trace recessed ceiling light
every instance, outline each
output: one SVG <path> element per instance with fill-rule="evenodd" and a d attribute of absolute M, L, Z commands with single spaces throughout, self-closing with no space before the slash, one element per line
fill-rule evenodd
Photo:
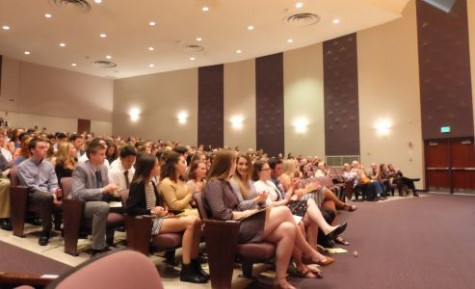
<path fill-rule="evenodd" d="M 93 1 L 97 4 L 101 4 L 102 2 L 102 0 L 95 0 Z"/>
<path fill-rule="evenodd" d="M 4 30 L 10 30 L 10 26 L 6 25 L 3 25 L 2 28 Z"/>
<path fill-rule="evenodd" d="M 293 39 L 292 38 L 288 38 L 290 39 L 287 39 L 288 44 L 289 43 L 293 43 Z"/>
<path fill-rule="evenodd" d="M 201 42 L 202 40 L 202 38 L 201 37 L 197 37 L 196 40 L 197 42 Z"/>
<path fill-rule="evenodd" d="M 72 67 L 76 67 L 78 65 L 76 63 L 72 63 L 71 65 Z"/>
<path fill-rule="evenodd" d="M 154 21 L 150 21 L 149 24 L 149 26 L 156 26 L 156 22 Z"/>
<path fill-rule="evenodd" d="M 44 16 L 45 18 L 50 19 L 52 18 L 52 14 L 48 13 L 45 13 Z"/>
<path fill-rule="evenodd" d="M 209 7 L 207 6 L 203 6 L 202 9 L 203 12 L 208 12 L 209 11 Z"/>
<path fill-rule="evenodd" d="M 239 49 L 237 50 L 236 51 L 237 54 L 241 54 L 242 52 L 243 51 Z"/>
<path fill-rule="evenodd" d="M 156 65 L 153 64 L 149 64 L 149 67 L 152 68 Z"/>
<path fill-rule="evenodd" d="M 252 25 L 250 25 L 246 28 L 251 31 L 252 30 L 254 30 L 254 26 Z"/>
<path fill-rule="evenodd" d="M 62 42 L 63 43 L 59 43 L 60 48 L 61 47 L 65 47 L 66 45 L 66 44 Z"/>
<path fill-rule="evenodd" d="M 296 8 L 299 9 L 303 7 L 303 3 L 301 2 L 297 2 L 295 5 Z"/>
<path fill-rule="evenodd" d="M 30 55 L 31 54 L 30 51 L 24 51 L 25 56 L 26 55 Z"/>
<path fill-rule="evenodd" d="M 196 60 L 196 58 L 194 57 L 190 57 L 191 62 L 192 61 Z"/>
<path fill-rule="evenodd" d="M 110 55 L 106 55 L 105 58 L 107 59 L 111 59 L 113 57 Z"/>
<path fill-rule="evenodd" d="M 335 24 L 339 24 L 340 22 L 341 21 L 337 18 L 333 20 L 332 23 Z"/>
<path fill-rule="evenodd" d="M 98 36 L 100 36 L 100 38 L 106 38 L 107 37 L 106 33 L 102 33 Z"/>
<path fill-rule="evenodd" d="M 150 46 L 151 47 L 148 47 L 149 52 L 150 51 L 154 51 L 154 48 Z"/>

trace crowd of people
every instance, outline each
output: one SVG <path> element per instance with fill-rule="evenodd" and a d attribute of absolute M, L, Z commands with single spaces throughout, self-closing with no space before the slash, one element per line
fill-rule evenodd
<path fill-rule="evenodd" d="M 406 178 L 391 165 L 371 165 L 371 171 L 366 171 L 356 160 L 350 165 L 346 163 L 340 171 L 330 168 L 318 157 L 296 157 L 290 154 L 285 159 L 281 156 L 269 157 L 265 152 L 252 150 L 241 153 L 238 148 L 206 149 L 202 146 L 194 147 L 171 142 L 142 140 L 137 138 L 97 137 L 91 134 L 74 134 L 38 132 L 32 130 L 8 129 L 0 131 L 0 216 L 2 229 L 11 231 L 9 191 L 10 182 L 8 176 L 13 167 L 17 168 L 20 184 L 29 187 L 29 201 L 37 203 L 41 208 L 40 220 L 42 229 L 38 242 L 42 246 L 48 245 L 52 228 L 53 209 L 64 198 L 60 179 L 67 177 L 72 177 L 72 188 L 68 198 L 85 201 L 84 215 L 92 219 L 91 249 L 93 255 L 108 251 L 106 219 L 109 213 L 153 216 L 152 236 L 164 233 L 183 233 L 181 281 L 197 283 L 206 283 L 210 277 L 201 267 L 199 260 L 199 246 L 202 223 L 192 197 L 198 193 L 203 194 L 206 206 L 212 218 L 220 220 L 241 220 L 238 243 L 259 242 L 270 242 L 276 245 L 274 288 L 294 288 L 286 279 L 290 259 L 295 262 L 294 275 L 309 278 L 317 278 L 321 276 L 320 266 L 330 265 L 336 260 L 319 252 L 318 244 L 330 247 L 335 244 L 350 245 L 342 236 L 348 224 L 338 222 L 338 210 L 353 212 L 358 209 L 355 205 L 347 204 L 345 197 L 338 192 L 342 187 L 339 183 L 351 182 L 354 191 L 359 192 L 368 200 L 384 199 L 393 190 L 392 183 L 401 184 L 417 193 L 412 179 Z M 118 201 L 127 190 L 128 197 L 123 207 L 111 207 L 111 202 Z M 331 179 L 335 186 L 323 186 L 320 180 L 325 177 Z M 167 218 L 172 214 L 182 214 L 177 217 Z"/>

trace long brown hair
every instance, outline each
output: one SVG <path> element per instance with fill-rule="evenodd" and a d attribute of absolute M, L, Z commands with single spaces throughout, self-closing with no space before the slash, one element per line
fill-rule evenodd
<path fill-rule="evenodd" d="M 182 156 L 182 155 L 174 151 L 170 151 L 165 153 L 163 157 L 164 161 L 162 161 L 160 180 L 162 180 L 168 177 L 168 178 L 174 182 L 178 181 L 176 174 L 176 170 L 175 166 L 179 161 Z M 183 181 L 183 179 L 182 175 L 178 178 Z"/>
<path fill-rule="evenodd" d="M 227 181 L 229 176 L 230 171 L 234 162 L 236 158 L 236 153 L 231 150 L 222 150 L 217 153 L 211 167 L 208 173 L 208 180 L 217 179 L 221 181 Z"/>
<path fill-rule="evenodd" d="M 233 177 L 233 178 L 237 183 L 244 199 L 246 199 L 250 192 L 250 188 L 248 185 L 250 178 L 251 180 L 252 168 L 252 164 L 251 157 L 247 154 L 241 153 L 236 159 L 236 167 L 238 163 L 240 158 L 246 159 L 248 168 L 247 170 L 247 174 L 244 178 L 237 169 Z"/>

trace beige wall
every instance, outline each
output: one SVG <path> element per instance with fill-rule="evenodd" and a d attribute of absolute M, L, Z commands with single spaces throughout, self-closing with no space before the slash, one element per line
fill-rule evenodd
<path fill-rule="evenodd" d="M 323 156 L 325 152 L 324 123 L 323 102 L 323 44 L 317 44 L 308 47 L 296 50 L 290 51 L 284 53 L 284 106 L 285 152 L 304 155 L 318 155 Z M 305 118 L 308 122 L 307 132 L 297 133 L 294 124 L 295 120 Z"/>
<path fill-rule="evenodd" d="M 224 65 L 224 145 L 232 147 L 238 146 L 242 152 L 250 148 L 255 149 L 256 145 L 256 119 L 255 66 L 255 59 L 229 64 Z M 232 127 L 231 118 L 237 116 L 243 116 L 242 129 L 237 129 Z"/>
<path fill-rule="evenodd" d="M 471 73 L 472 93 L 472 104 L 474 115 L 474 129 L 475 127 L 475 1 L 469 0 L 467 1 L 468 21 L 469 33 L 470 57 Z M 475 130 L 474 133 L 475 136 Z"/>
<path fill-rule="evenodd" d="M 142 76 L 117 80 L 114 83 L 114 102 L 113 125 L 113 134 L 127 136 L 131 135 L 138 136 L 155 140 L 159 139 L 179 141 L 185 144 L 196 145 L 197 139 L 197 129 L 198 69 L 188 69 L 179 71 Z M 129 116 L 129 112 L 132 107 L 138 107 L 141 111 L 140 119 L 136 122 L 132 122 Z M 179 124 L 176 116 L 181 111 L 185 111 L 190 115 L 186 124 Z"/>
<path fill-rule="evenodd" d="M 360 124 L 361 155 L 362 163 L 368 166 L 373 162 L 395 163 L 408 177 L 423 177 L 423 150 L 419 94 L 418 57 L 416 19 L 415 1 L 411 1 L 403 12 L 404 17 L 382 26 L 367 30 L 358 33 L 358 61 Z M 392 125 L 388 136 L 379 136 L 373 126 L 381 119 L 388 119 Z M 423 180 L 417 183 L 420 188 L 424 182 Z"/>
<path fill-rule="evenodd" d="M 78 118 L 110 122 L 112 121 L 113 96 L 113 80 L 107 79 L 28 63 L 3 57 L 2 88 L 0 102 L 1 110 L 43 116 L 50 116 L 74 119 Z"/>

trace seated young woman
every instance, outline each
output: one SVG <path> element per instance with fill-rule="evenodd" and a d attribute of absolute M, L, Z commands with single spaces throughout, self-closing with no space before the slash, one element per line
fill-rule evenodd
<path fill-rule="evenodd" d="M 195 192 L 203 192 L 204 186 L 206 182 L 206 179 L 205 181 L 207 171 L 206 164 L 204 160 L 195 160 L 191 163 L 188 175 L 188 180 L 186 183 L 190 191 Z"/>
<path fill-rule="evenodd" d="M 325 220 L 318 206 L 313 198 L 302 199 L 294 198 L 295 191 L 298 185 L 298 181 L 289 185 L 283 184 L 285 191 L 285 196 L 281 192 L 270 179 L 270 168 L 267 162 L 261 161 L 256 161 L 253 166 L 253 180 L 255 181 L 254 185 L 259 193 L 265 191 L 268 193 L 267 203 L 276 206 L 287 206 L 291 209 L 292 214 L 301 217 L 303 222 L 306 226 L 311 225 L 318 226 L 323 232 L 328 239 L 334 239 L 346 229 L 346 222 L 338 226 L 330 226 Z M 309 241 L 313 248 L 317 248 L 316 235 L 308 235 Z M 323 260 L 321 261 L 322 265 L 327 265 L 333 261 L 324 261 L 332 258 L 322 256 Z"/>
<path fill-rule="evenodd" d="M 267 210 L 257 214 L 252 217 L 241 220 L 238 239 L 238 243 L 259 242 L 264 241 L 276 244 L 276 258 L 275 262 L 276 270 L 276 274 L 274 280 L 274 288 L 295 289 L 286 279 L 286 272 L 288 267 L 289 261 L 294 249 L 299 250 L 306 256 L 316 263 L 320 262 L 321 258 L 320 254 L 311 247 L 306 241 L 288 208 L 284 206 L 272 207 Z M 205 204 L 210 212 L 212 218 L 219 220 L 239 220 L 257 211 L 255 209 L 249 210 L 239 209 L 239 200 L 232 188 L 229 182 L 236 169 L 236 152 L 228 150 L 223 150 L 217 152 L 208 175 L 208 181 L 204 191 L 205 200 Z M 305 267 L 301 273 L 307 274 L 313 267 Z"/>
<path fill-rule="evenodd" d="M 196 283 L 206 283 L 210 277 L 203 271 L 200 264 L 198 255 L 201 230 L 201 222 L 198 216 L 186 216 L 167 218 L 165 217 L 170 213 L 164 208 L 154 181 L 160 174 L 160 164 L 158 160 L 155 156 L 148 154 L 143 154 L 136 160 L 136 170 L 131 184 L 126 206 L 127 214 L 134 216 L 139 215 L 149 215 L 154 216 L 152 230 L 152 236 L 156 236 L 161 233 L 179 233 L 183 232 L 182 247 L 182 267 L 180 277 L 181 281 Z"/>
<path fill-rule="evenodd" d="M 194 192 L 192 187 L 188 187 L 184 180 L 184 176 L 187 169 L 187 163 L 183 155 L 173 151 L 166 152 L 162 158 L 164 162 L 161 169 L 159 189 L 161 194 L 163 197 L 164 205 L 166 209 L 179 210 L 187 210 L 187 214 L 199 215 L 196 209 L 192 209 L 193 196 Z"/>

